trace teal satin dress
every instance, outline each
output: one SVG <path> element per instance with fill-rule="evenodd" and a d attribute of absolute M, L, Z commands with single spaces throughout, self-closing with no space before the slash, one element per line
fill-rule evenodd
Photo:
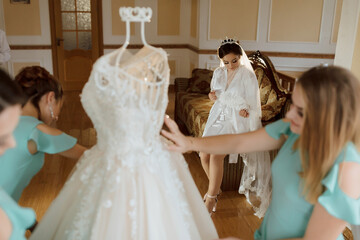
<path fill-rule="evenodd" d="M 4 211 L 11 223 L 12 227 L 12 232 L 9 240 L 26 240 L 25 233 L 26 229 L 32 226 L 35 222 L 35 213 L 32 209 L 28 208 L 24 208 L 19 206 L 4 190 L 0 188 L 0 208 Z"/>
<path fill-rule="evenodd" d="M 262 239 L 266 240 L 290 238 L 300 238 L 304 236 L 314 205 L 307 202 L 302 194 L 301 179 L 298 173 L 302 171 L 300 155 L 298 150 L 293 151 L 293 146 L 299 135 L 293 133 L 290 129 L 290 124 L 280 120 L 265 127 L 266 131 L 273 139 L 279 139 L 283 134 L 288 137 L 272 164 L 272 200 L 261 225 L 254 235 L 254 239 Z M 332 168 L 322 182 L 326 189 L 324 193 L 318 198 L 318 202 L 326 209 L 328 213 L 351 224 L 360 225 L 360 199 L 354 199 L 346 195 L 339 187 L 337 182 L 338 178 L 339 166 L 342 162 L 355 162 L 360 164 L 360 155 L 353 143 L 349 142 L 344 148 L 341 153 L 337 158 Z M 341 234 L 337 239 L 344 239 Z"/>
<path fill-rule="evenodd" d="M 62 152 L 72 148 L 76 144 L 77 140 L 74 138 L 64 133 L 55 136 L 53 135 L 46 134 L 37 129 L 37 125 L 44 123 L 35 118 L 30 116 L 21 116 L 19 123 L 14 132 L 14 136 L 17 144 L 15 148 L 7 150 L 0 158 L 0 185 L 16 202 L 20 199 L 22 192 L 36 174 L 40 171 L 43 166 L 45 153 L 54 154 Z M 32 155 L 28 151 L 28 140 L 32 140 L 36 143 L 38 152 Z"/>

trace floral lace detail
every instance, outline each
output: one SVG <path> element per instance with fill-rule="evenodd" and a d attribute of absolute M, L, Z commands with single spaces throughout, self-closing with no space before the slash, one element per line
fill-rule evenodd
<path fill-rule="evenodd" d="M 271 162 L 267 161 L 260 161 L 266 158 L 268 153 L 264 152 L 256 152 L 254 153 L 240 154 L 243 160 L 244 165 L 244 169 L 242 177 L 240 182 L 239 193 L 245 195 L 248 202 L 252 206 L 256 216 L 263 218 L 270 203 L 271 197 L 271 174 L 266 174 L 270 168 L 270 164 L 268 167 L 266 164 Z M 252 201 L 255 197 L 260 200 L 260 204 Z M 253 163 L 257 160 L 256 164 Z"/>
<path fill-rule="evenodd" d="M 95 239 L 97 235 L 95 228 L 89 233 L 93 226 L 98 224 L 104 211 L 108 211 L 114 207 L 112 196 L 120 191 L 125 178 L 124 174 L 131 173 L 131 187 L 132 191 L 128 197 L 128 216 L 131 222 L 131 239 L 139 239 L 139 202 L 140 198 L 138 176 L 144 167 L 151 173 L 158 177 L 165 186 L 167 196 L 172 199 L 173 207 L 177 209 L 179 220 L 184 225 L 182 229 L 189 229 L 189 219 L 192 215 L 185 197 L 184 187 L 169 152 L 166 150 L 164 140 L 159 134 L 168 101 L 167 96 L 169 72 L 166 55 L 159 52 L 152 52 L 147 59 L 141 58 L 142 64 L 127 64 L 125 68 L 120 70 L 108 63 L 110 61 L 106 55 L 95 63 L 91 76 L 83 91 L 81 100 L 86 111 L 92 120 L 97 132 L 97 145 L 85 152 L 77 165 L 77 170 L 68 181 L 65 187 L 77 182 L 81 183 L 78 194 L 80 204 L 75 209 L 75 217 L 67 230 L 67 239 Z M 190 231 L 183 231 L 183 239 L 191 239 Z M 177 154 L 180 159 L 187 166 L 181 154 Z M 139 75 L 139 70 L 148 69 Z M 159 63 L 160 56 L 163 60 Z"/>

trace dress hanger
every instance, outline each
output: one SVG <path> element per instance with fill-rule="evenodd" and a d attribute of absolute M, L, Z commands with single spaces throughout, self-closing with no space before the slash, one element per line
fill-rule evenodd
<path fill-rule="evenodd" d="M 144 46 L 145 47 L 149 47 L 153 48 L 146 42 L 145 37 L 145 22 L 149 22 L 151 21 L 152 13 L 152 9 L 149 7 L 120 7 L 119 10 L 119 14 L 121 18 L 121 20 L 125 22 L 126 24 L 126 36 L 125 41 L 123 45 L 120 49 L 120 53 L 117 55 L 116 59 L 116 63 L 119 64 L 124 51 L 129 44 L 130 40 L 130 22 L 140 22 L 141 24 L 141 39 Z"/>
<path fill-rule="evenodd" d="M 117 55 L 116 59 L 116 63 L 119 64 L 124 51 L 129 44 L 130 36 L 130 22 L 140 22 L 141 24 L 141 39 L 144 46 L 144 47 L 149 48 L 161 54 L 167 62 L 167 55 L 164 51 L 154 47 L 150 45 L 146 42 L 145 35 L 145 22 L 149 22 L 151 21 L 152 13 L 152 9 L 149 7 L 120 7 L 119 10 L 119 14 L 121 18 L 126 24 L 126 36 L 125 41 L 123 45 L 120 49 L 120 53 Z"/>
<path fill-rule="evenodd" d="M 130 38 L 130 22 L 140 22 L 141 24 L 141 39 L 144 46 L 149 46 L 145 39 L 145 22 L 149 22 L 151 21 L 152 13 L 152 9 L 148 7 L 122 7 L 119 9 L 119 13 L 122 20 L 126 22 L 126 38 L 123 47 L 125 48 L 128 46 Z"/>

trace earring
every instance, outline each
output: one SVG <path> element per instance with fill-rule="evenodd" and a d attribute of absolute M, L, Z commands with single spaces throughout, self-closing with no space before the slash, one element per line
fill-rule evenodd
<path fill-rule="evenodd" d="M 52 106 L 49 106 L 51 117 L 53 120 L 55 116 L 54 115 L 53 109 Z"/>

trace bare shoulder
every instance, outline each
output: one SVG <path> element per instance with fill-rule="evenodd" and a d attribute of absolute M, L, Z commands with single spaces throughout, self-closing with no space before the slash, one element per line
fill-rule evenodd
<path fill-rule="evenodd" d="M 350 197 L 356 199 L 360 198 L 360 185 L 354 183 L 359 183 L 360 181 L 360 163 L 357 162 L 347 161 L 340 164 L 339 165 L 339 173 L 338 178 L 339 185 L 342 191 Z"/>
<path fill-rule="evenodd" d="M 11 235 L 12 230 L 12 226 L 10 221 L 8 217 L 4 211 L 0 208 L 0 220 L 1 224 L 0 233 L 0 239 L 9 239 Z"/>
<path fill-rule="evenodd" d="M 45 124 L 39 124 L 38 126 L 37 124 L 37 129 L 46 134 L 55 136 L 60 135 L 63 133 L 63 132 L 58 129 L 51 127 Z"/>

